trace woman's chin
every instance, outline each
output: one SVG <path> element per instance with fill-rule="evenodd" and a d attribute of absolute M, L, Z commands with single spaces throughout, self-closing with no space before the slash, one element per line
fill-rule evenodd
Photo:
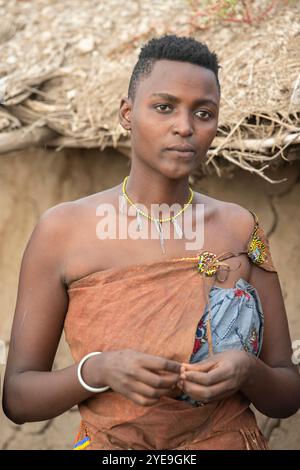
<path fill-rule="evenodd" d="M 160 171 L 163 175 L 170 179 L 181 179 L 185 177 L 188 177 L 193 169 L 193 165 L 189 165 L 185 164 L 185 165 L 180 164 L 178 165 L 172 165 L 172 167 L 165 168 Z"/>

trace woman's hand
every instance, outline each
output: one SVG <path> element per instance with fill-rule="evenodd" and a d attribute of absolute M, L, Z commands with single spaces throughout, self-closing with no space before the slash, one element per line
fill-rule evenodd
<path fill-rule="evenodd" d="M 122 394 L 141 406 L 150 406 L 159 401 L 160 397 L 164 395 L 172 396 L 172 390 L 176 387 L 180 374 L 181 363 L 162 357 L 152 355 L 129 349 L 123 350 L 107 351 L 102 353 L 99 359 L 101 362 L 101 374 L 105 379 L 105 383 L 110 386 L 113 390 Z"/>
<path fill-rule="evenodd" d="M 225 398 L 233 394 L 240 389 L 245 382 L 249 379 L 251 367 L 251 356 L 246 351 L 240 350 L 235 350 L 231 349 L 214 355 L 208 359 L 199 363 L 183 363 L 181 369 L 180 380 L 177 385 L 181 390 L 195 400 L 205 403 Z"/>

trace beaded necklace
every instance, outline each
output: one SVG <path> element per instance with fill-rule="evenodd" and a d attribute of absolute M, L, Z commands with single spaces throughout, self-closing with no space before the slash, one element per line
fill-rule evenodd
<path fill-rule="evenodd" d="M 194 193 L 191 187 L 189 187 L 190 195 L 187 203 L 185 203 L 183 208 L 174 216 L 165 218 L 156 218 L 152 216 L 147 214 L 137 207 L 129 197 L 126 192 L 126 185 L 128 177 L 127 175 L 124 179 L 122 187 L 122 197 L 120 209 L 121 213 L 125 213 L 126 200 L 130 205 L 134 207 L 136 211 L 137 228 L 138 232 L 142 230 L 142 220 L 141 215 L 145 217 L 154 222 L 159 235 L 160 243 L 162 251 L 164 254 L 166 253 L 164 243 L 162 223 L 172 221 L 175 230 L 179 238 L 182 238 L 183 234 L 182 229 L 176 219 L 181 213 L 187 209 L 191 203 L 194 195 Z"/>

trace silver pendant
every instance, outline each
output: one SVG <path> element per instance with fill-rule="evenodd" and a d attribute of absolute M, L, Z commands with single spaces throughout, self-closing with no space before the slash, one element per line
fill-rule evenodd
<path fill-rule="evenodd" d="M 183 234 L 182 230 L 177 220 L 173 218 L 172 219 L 172 223 L 173 221 L 174 228 L 176 232 L 180 239 L 181 237 L 182 239 Z"/>
<path fill-rule="evenodd" d="M 120 213 L 124 214 L 126 213 L 127 205 L 127 200 L 124 194 L 125 193 L 122 193 L 120 207 Z"/>
<path fill-rule="evenodd" d="M 165 255 L 165 252 L 166 254 L 164 244 L 163 231 L 161 223 L 159 220 L 154 219 L 155 224 L 158 232 L 159 233 L 160 243 L 162 250 L 162 251 Z"/>
<path fill-rule="evenodd" d="M 142 230 L 142 219 L 140 214 L 138 210 L 136 210 L 136 216 L 137 226 L 137 230 L 140 231 Z"/>

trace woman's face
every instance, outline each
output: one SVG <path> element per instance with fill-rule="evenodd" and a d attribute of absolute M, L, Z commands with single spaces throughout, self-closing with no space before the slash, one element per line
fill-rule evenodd
<path fill-rule="evenodd" d="M 123 127 L 131 130 L 132 164 L 136 167 L 147 166 L 170 178 L 176 178 L 183 177 L 191 173 L 194 168 L 205 156 L 217 132 L 220 97 L 214 72 L 203 67 L 185 62 L 166 60 L 160 60 L 155 62 L 152 72 L 149 76 L 141 78 L 137 86 L 134 102 L 126 97 L 121 100 L 120 111 L 120 122 Z M 188 157 L 179 152 L 166 150 L 173 145 L 191 145 L 195 151 Z"/>

